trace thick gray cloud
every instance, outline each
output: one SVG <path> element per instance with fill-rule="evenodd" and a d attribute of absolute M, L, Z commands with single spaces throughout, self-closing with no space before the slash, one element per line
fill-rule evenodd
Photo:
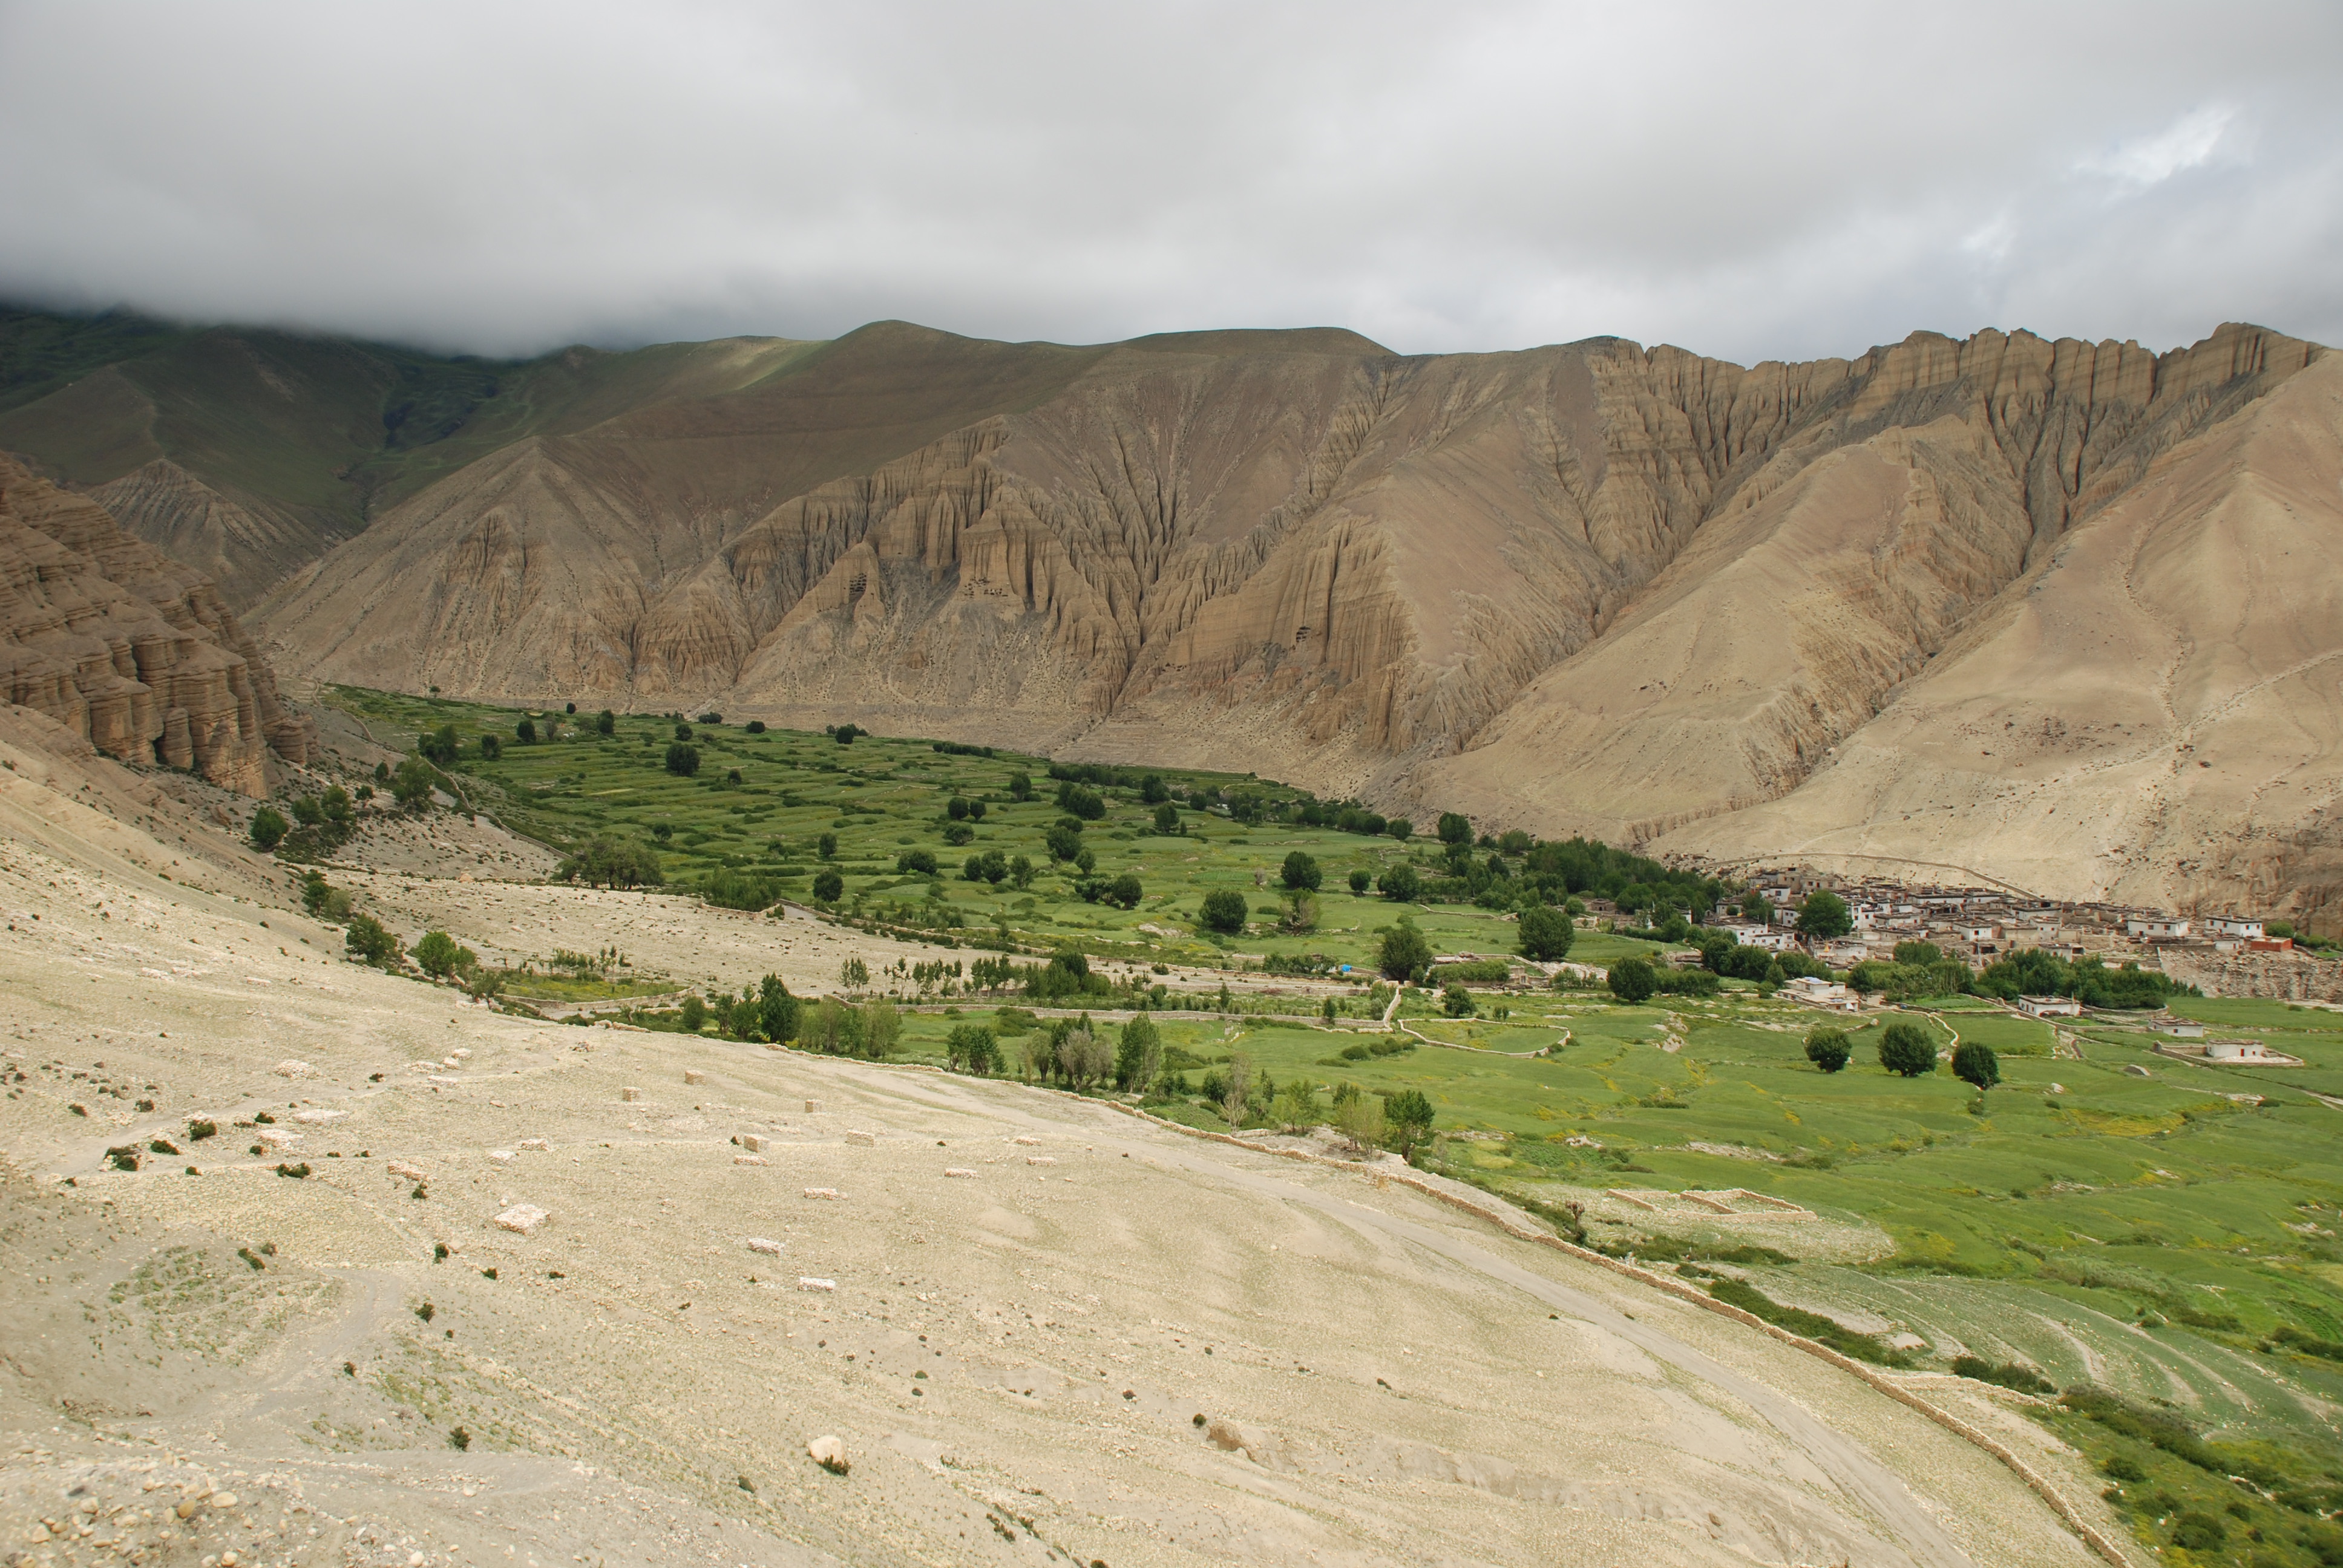
<path fill-rule="evenodd" d="M 611 5 L 0 4 L 0 294 L 47 303 L 305 326 L 494 353 L 743 332 L 819 337 L 888 316 L 980 336 L 1084 341 L 1200 327 L 1341 324 L 1406 351 L 1502 348 L 1612 333 L 1745 359 L 1850 353 L 1923 327 L 1960 335 L 1987 325 L 2172 346 L 2233 318 L 2343 343 L 2343 8 L 2328 4 L 1561 5 L 1214 4 Z"/>

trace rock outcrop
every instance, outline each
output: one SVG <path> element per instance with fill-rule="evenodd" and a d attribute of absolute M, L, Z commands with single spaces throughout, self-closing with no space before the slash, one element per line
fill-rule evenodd
<path fill-rule="evenodd" d="M 0 683 L 9 702 L 39 711 L 114 758 L 190 769 L 216 784 L 256 796 L 267 790 L 269 753 L 300 763 L 311 749 L 309 726 L 279 703 L 272 671 L 208 580 L 126 534 L 101 506 L 42 480 L 15 460 L 0 456 Z"/>

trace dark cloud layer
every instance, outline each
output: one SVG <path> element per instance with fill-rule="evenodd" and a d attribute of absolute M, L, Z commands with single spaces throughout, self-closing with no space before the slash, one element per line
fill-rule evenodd
<path fill-rule="evenodd" d="M 1746 359 L 1851 352 L 1922 327 L 1958 334 L 1988 325 L 2172 346 L 2233 318 L 2343 343 L 2343 8 L 2328 4 L 1605 5 L 1303 4 L 595 5 L 0 4 L 0 295 L 53 304 L 297 325 L 492 353 L 745 332 L 817 337 L 891 316 L 981 336 L 1085 341 L 1196 327 L 1342 324 L 1405 351 L 1502 348 L 1611 333 Z"/>

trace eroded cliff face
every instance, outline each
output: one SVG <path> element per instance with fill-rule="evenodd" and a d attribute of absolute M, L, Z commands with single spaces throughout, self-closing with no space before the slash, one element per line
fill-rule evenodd
<path fill-rule="evenodd" d="M 1244 769 L 1413 811 L 1463 807 L 1490 824 L 1646 841 L 1720 823 L 1700 844 L 1781 842 L 1744 814 L 1794 796 L 1997 613 L 2045 589 L 2068 541 L 2112 508 L 2154 492 L 2159 465 L 2249 418 L 2319 350 L 2257 328 L 2231 327 L 2173 354 L 1988 332 L 1962 342 L 1926 334 L 1854 359 L 1740 367 L 1610 339 L 1511 354 L 1405 358 L 1338 335 L 1213 334 L 1069 352 L 950 342 L 976 417 L 918 441 L 870 395 L 856 416 L 906 437 L 886 461 L 805 489 L 758 516 L 680 526 L 647 517 L 620 439 L 517 447 L 442 482 L 271 603 L 270 629 L 325 676 L 511 699 L 703 705 L 795 723 L 840 721 L 1093 757 Z M 839 361 L 843 385 L 890 386 L 925 348 L 899 332 L 875 371 Z"/>
<path fill-rule="evenodd" d="M 115 758 L 189 769 L 217 784 L 255 795 L 267 791 L 267 755 L 304 761 L 313 740 L 307 725 L 280 704 L 270 668 L 208 580 L 126 534 L 101 506 L 43 481 L 14 460 L 0 456 L 0 676 L 9 702 L 38 710 Z"/>

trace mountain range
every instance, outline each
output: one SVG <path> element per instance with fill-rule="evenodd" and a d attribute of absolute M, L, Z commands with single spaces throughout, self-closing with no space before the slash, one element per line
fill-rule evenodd
<path fill-rule="evenodd" d="M 1610 337 L 1509 353 L 1407 357 L 1337 329 L 1179 334 L 1089 347 L 988 342 L 887 322 L 826 342 L 749 338 L 494 363 L 293 334 L 18 313 L 0 317 L 0 447 L 110 512 L 130 534 L 214 579 L 289 682 L 340 681 L 498 700 L 700 711 L 1015 745 L 1063 757 L 1248 769 L 1407 815 L 1463 809 L 1485 828 L 1589 833 L 1656 853 L 1858 869 L 2170 907 L 2280 911 L 2328 926 L 2343 873 L 2330 809 L 2343 783 L 2343 364 L 2318 346 L 2242 325 L 2172 352 L 1990 331 L 1960 340 L 1925 332 L 1852 358 L 1743 366 Z"/>

